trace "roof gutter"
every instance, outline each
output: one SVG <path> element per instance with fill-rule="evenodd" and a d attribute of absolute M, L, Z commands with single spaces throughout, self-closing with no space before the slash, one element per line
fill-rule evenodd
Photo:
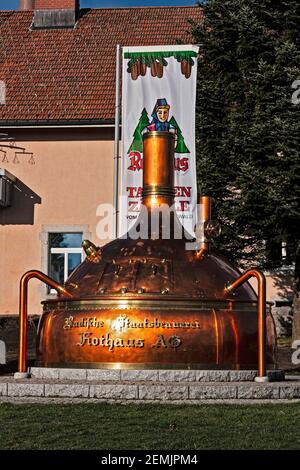
<path fill-rule="evenodd" d="M 26 128 L 30 129 L 41 128 L 114 128 L 114 120 L 105 120 L 101 121 L 97 120 L 75 121 L 39 121 L 0 121 L 0 128 Z"/>

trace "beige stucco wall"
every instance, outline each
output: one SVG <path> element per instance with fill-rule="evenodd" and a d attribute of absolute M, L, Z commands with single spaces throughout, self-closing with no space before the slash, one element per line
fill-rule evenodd
<path fill-rule="evenodd" d="M 293 276 L 292 271 L 283 271 L 280 273 L 272 273 L 268 272 L 264 273 L 266 277 L 267 300 L 271 302 L 291 300 L 293 297 Z M 257 282 L 254 278 L 250 280 L 250 283 L 257 293 Z"/>
<path fill-rule="evenodd" d="M 28 163 L 29 156 L 18 156 L 19 164 L 12 163 L 14 152 L 8 149 L 7 155 L 9 163 L 3 162 L 0 154 L 0 167 L 5 169 L 18 178 L 16 185 L 22 183 L 28 187 L 30 191 L 22 186 L 22 193 L 18 208 L 0 208 L 0 314 L 16 314 L 18 310 L 18 285 L 21 275 L 29 269 L 42 269 L 42 243 L 40 236 L 43 225 L 87 225 L 93 242 L 100 244 L 96 237 L 96 226 L 100 219 L 96 215 L 96 208 L 101 203 L 112 203 L 113 197 L 113 131 L 108 129 L 83 130 L 77 129 L 61 131 L 50 130 L 10 131 L 17 139 L 17 145 L 25 147 L 27 152 L 33 152 L 35 162 L 34 166 Z M 41 313 L 40 301 L 44 298 L 45 290 L 37 280 L 31 280 L 30 287 L 29 314 Z M 38 200 L 38 195 L 42 202 L 34 205 L 34 224 L 30 225 L 30 214 L 25 215 L 32 201 Z"/>

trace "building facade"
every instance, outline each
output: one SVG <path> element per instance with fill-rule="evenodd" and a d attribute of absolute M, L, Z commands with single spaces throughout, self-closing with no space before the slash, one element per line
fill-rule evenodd
<path fill-rule="evenodd" d="M 0 210 L 0 317 L 16 316 L 18 312 L 18 284 L 23 273 L 30 269 L 39 269 L 62 283 L 82 258 L 81 240 L 87 238 L 98 245 L 109 241 L 97 239 L 96 227 L 99 220 L 97 209 L 100 204 L 113 202 L 116 46 L 166 45 L 192 42 L 190 21 L 201 22 L 202 12 L 200 7 L 177 7 L 106 9 L 81 9 L 77 0 L 22 0 L 19 11 L 0 11 L 0 176 L 2 196 Z M 34 279 L 30 287 L 29 313 L 38 316 L 41 312 L 41 300 L 54 294 Z M 268 273 L 268 300 L 286 302 L 292 292 L 288 288 L 279 288 L 273 275 Z"/>
<path fill-rule="evenodd" d="M 20 2 L 20 11 L 0 11 L 0 81 L 3 85 L 3 102 L 0 106 L 0 129 L 1 137 L 0 165 L 3 180 L 11 180 L 12 197 L 8 206 L 0 208 L 0 315 L 16 315 L 18 311 L 18 283 L 22 274 L 32 268 L 42 270 L 62 283 L 82 258 L 81 240 L 87 237 L 98 245 L 109 240 L 97 240 L 96 229 L 99 218 L 96 214 L 98 205 L 113 202 L 114 134 L 116 54 L 116 46 L 173 44 L 192 42 L 189 20 L 200 21 L 202 13 L 199 7 L 177 7 L 113 9 L 79 9 L 79 2 L 62 0 L 56 2 L 36 0 L 35 2 Z M 35 280 L 31 283 L 29 308 L 30 314 L 40 314 L 41 300 L 52 293 Z"/>

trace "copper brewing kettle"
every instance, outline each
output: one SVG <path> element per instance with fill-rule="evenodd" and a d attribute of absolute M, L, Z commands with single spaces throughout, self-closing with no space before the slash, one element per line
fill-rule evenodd
<path fill-rule="evenodd" d="M 69 277 L 64 287 L 56 286 L 60 293 L 56 299 L 43 301 L 43 311 L 38 330 L 37 361 L 40 366 L 120 368 L 236 368 L 257 369 L 258 354 L 261 359 L 259 366 L 260 374 L 265 375 L 266 360 L 270 367 L 274 365 L 275 339 L 274 324 L 269 309 L 265 304 L 263 279 L 258 271 L 250 271 L 243 279 L 237 268 L 225 258 L 213 251 L 209 251 L 209 240 L 204 236 L 193 250 L 187 248 L 187 243 L 191 242 L 178 219 L 174 206 L 174 135 L 167 132 L 150 132 L 144 135 L 142 211 L 133 229 L 124 237 L 115 240 L 100 248 L 85 240 L 83 244 L 87 257 Z M 250 284 L 244 281 L 253 275 L 257 277 L 261 290 L 260 303 Z M 210 217 L 210 199 L 203 197 L 202 223 L 208 224 Z"/>

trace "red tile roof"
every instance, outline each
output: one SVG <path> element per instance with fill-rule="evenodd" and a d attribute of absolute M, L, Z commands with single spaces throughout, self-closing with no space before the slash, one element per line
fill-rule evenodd
<path fill-rule="evenodd" d="M 81 10 L 81 16 L 74 29 L 46 30 L 30 30 L 33 12 L 0 12 L 0 79 L 6 83 L 6 105 L 0 105 L 0 125 L 13 121 L 29 121 L 38 122 L 51 121 L 114 120 L 115 58 L 117 44 L 126 46 L 137 45 L 165 45 L 192 42 L 188 20 L 200 21 L 203 11 L 196 7 L 179 7 L 100 9 Z"/>

